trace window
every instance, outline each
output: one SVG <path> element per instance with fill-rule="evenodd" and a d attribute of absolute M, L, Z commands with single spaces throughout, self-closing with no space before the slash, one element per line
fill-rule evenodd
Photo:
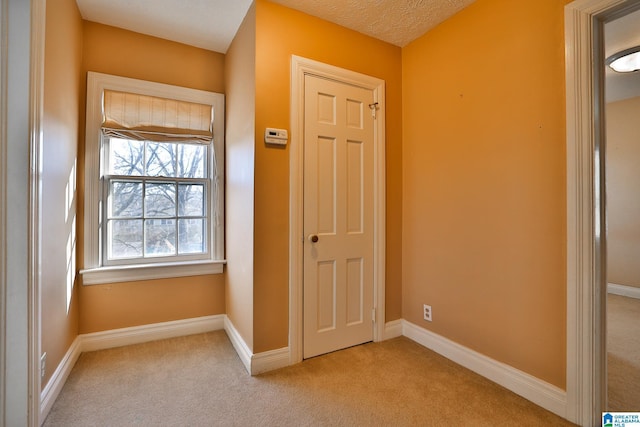
<path fill-rule="evenodd" d="M 88 76 L 85 178 L 85 223 L 83 284 L 90 284 L 214 273 L 221 272 L 223 262 L 223 145 L 224 95 L 90 72 Z"/>
<path fill-rule="evenodd" d="M 209 211 L 206 206 L 210 190 L 207 174 L 208 146 L 196 144 L 141 141 L 109 137 L 105 137 L 106 170 L 103 194 L 107 196 L 103 203 L 106 208 L 103 234 L 106 235 L 103 259 L 105 264 L 116 264 L 134 262 L 144 259 L 167 257 L 200 258 L 208 253 L 209 242 L 206 237 L 209 226 Z"/>

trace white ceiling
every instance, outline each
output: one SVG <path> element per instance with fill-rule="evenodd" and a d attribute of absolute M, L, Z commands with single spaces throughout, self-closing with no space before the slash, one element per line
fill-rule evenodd
<path fill-rule="evenodd" d="M 83 19 L 133 31 L 222 53 L 226 52 L 253 0 L 76 0 Z"/>
<path fill-rule="evenodd" d="M 83 19 L 183 43 L 225 54 L 253 0 L 76 0 Z M 398 46 L 404 46 L 476 0 L 273 0 L 275 2 L 371 36 Z"/>
<path fill-rule="evenodd" d="M 605 57 L 608 57 L 622 50 L 632 47 L 640 45 L 640 10 L 605 24 Z M 640 71 L 632 73 L 617 73 L 606 66 L 606 101 L 611 102 L 634 97 L 640 96 Z"/>

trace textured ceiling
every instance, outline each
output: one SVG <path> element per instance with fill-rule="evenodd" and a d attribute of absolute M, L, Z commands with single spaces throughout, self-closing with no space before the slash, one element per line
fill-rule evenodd
<path fill-rule="evenodd" d="M 271 0 L 274 2 L 309 14 L 354 30 L 401 47 L 406 45 L 437 25 L 475 1 L 476 0 Z"/>
<path fill-rule="evenodd" d="M 84 19 L 219 52 L 225 53 L 253 0 L 77 0 L 77 4 Z M 399 46 L 404 46 L 476 0 L 272 0 L 275 2 Z"/>

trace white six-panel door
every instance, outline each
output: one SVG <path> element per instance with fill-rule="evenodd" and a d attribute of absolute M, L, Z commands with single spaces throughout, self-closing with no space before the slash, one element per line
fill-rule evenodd
<path fill-rule="evenodd" d="M 374 120 L 370 106 L 373 102 L 373 91 L 323 78 L 307 75 L 305 79 L 304 130 L 304 248 L 303 299 L 304 311 L 303 348 L 304 358 L 311 357 L 373 340 L 373 200 Z"/>

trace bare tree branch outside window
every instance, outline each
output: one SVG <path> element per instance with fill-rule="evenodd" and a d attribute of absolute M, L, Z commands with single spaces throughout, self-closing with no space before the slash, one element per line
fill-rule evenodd
<path fill-rule="evenodd" d="M 106 179 L 108 183 L 107 235 L 108 257 L 112 259 L 141 258 L 206 253 L 207 211 L 206 207 L 209 182 L 207 178 L 207 146 L 199 144 L 142 141 L 108 138 L 109 164 Z"/>

